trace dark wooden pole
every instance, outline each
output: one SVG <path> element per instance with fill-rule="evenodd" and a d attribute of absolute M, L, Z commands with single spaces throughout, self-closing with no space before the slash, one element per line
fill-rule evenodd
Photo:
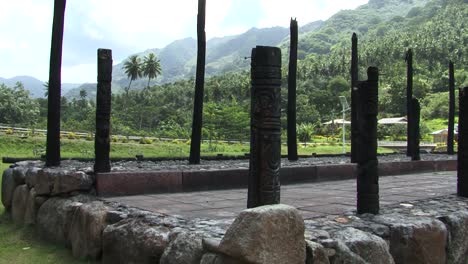
<path fill-rule="evenodd" d="M 411 156 L 413 152 L 411 148 L 415 144 L 413 143 L 414 139 L 412 136 L 415 133 L 412 133 L 411 128 L 414 127 L 413 120 L 413 118 L 411 110 L 411 101 L 413 94 L 413 53 L 411 48 L 407 52 L 406 56 L 407 70 L 407 88 L 406 101 L 407 107 L 406 105 L 407 113 L 407 150 L 406 152 L 407 156 Z"/>
<path fill-rule="evenodd" d="M 205 24 L 206 4 L 206 0 L 199 0 L 198 3 L 197 28 L 197 56 L 196 75 L 195 88 L 194 105 L 192 129 L 191 142 L 189 161 L 190 164 L 200 164 L 201 140 L 202 125 L 203 105 L 204 89 L 205 67 L 206 41 Z"/>
<path fill-rule="evenodd" d="M 459 90 L 459 111 L 458 134 L 458 141 L 457 174 L 457 195 L 464 197 L 468 197 L 468 87 Z"/>
<path fill-rule="evenodd" d="M 378 103 L 378 68 L 374 67 L 369 67 L 367 73 L 369 79 L 358 83 L 358 99 L 359 103 L 357 111 L 358 125 L 358 141 L 359 147 L 357 155 L 357 213 L 360 214 L 366 213 L 379 214 L 379 196 L 378 173 L 377 146 L 377 125 Z"/>
<path fill-rule="evenodd" d="M 447 154 L 450 155 L 454 155 L 454 128 L 455 106 L 455 90 L 454 69 L 454 65 L 452 61 L 450 61 L 449 64 L 449 110 L 448 125 L 447 146 Z"/>
<path fill-rule="evenodd" d="M 98 59 L 98 78 L 96 104 L 96 122 L 95 145 L 95 157 L 94 172 L 109 172 L 111 168 L 110 163 L 110 125 L 111 103 L 111 93 L 112 71 L 112 51 L 108 49 L 98 49 L 97 55 Z"/>
<path fill-rule="evenodd" d="M 358 60 L 358 39 L 356 33 L 353 33 L 352 38 L 352 43 L 351 66 L 351 162 L 354 163 L 357 161 L 357 132 L 358 128 L 357 119 L 357 88 L 359 75 Z"/>
<path fill-rule="evenodd" d="M 411 124 L 412 124 L 411 130 L 412 134 L 411 136 L 413 140 L 412 141 L 411 151 L 412 151 L 411 155 L 412 161 L 416 161 L 420 160 L 420 125 L 420 104 L 417 98 L 412 98 L 411 107 L 412 119 L 413 119 Z"/>
<path fill-rule="evenodd" d="M 294 161 L 298 160 L 297 143 L 296 116 L 296 87 L 297 65 L 297 56 L 298 34 L 298 24 L 296 20 L 291 19 L 290 26 L 290 54 L 289 61 L 288 84 L 288 94 L 287 129 L 287 135 L 288 157 L 289 161 Z"/>
<path fill-rule="evenodd" d="M 251 138 L 249 175 L 248 198 L 247 207 L 250 208 L 264 205 L 280 203 L 280 174 L 281 152 L 281 121 L 280 123 L 281 109 L 280 102 L 281 96 L 280 92 L 281 82 L 281 49 L 274 47 L 270 47 L 258 46 L 252 50 L 251 73 L 251 80 L 252 84 L 251 91 L 252 96 L 251 111 Z"/>
<path fill-rule="evenodd" d="M 66 0 L 54 0 L 54 11 L 51 46 L 49 75 L 48 100 L 47 139 L 46 148 L 46 166 L 59 166 L 61 157 L 60 154 L 60 117 L 61 95 L 61 71 L 62 57 L 63 35 Z"/>

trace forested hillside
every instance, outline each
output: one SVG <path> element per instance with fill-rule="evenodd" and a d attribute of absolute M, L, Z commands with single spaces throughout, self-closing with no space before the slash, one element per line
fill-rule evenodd
<path fill-rule="evenodd" d="M 360 79 L 367 79 L 365 74 L 367 66 L 378 66 L 381 74 L 379 88 L 379 109 L 381 117 L 405 115 L 405 101 L 406 75 L 405 54 L 408 48 L 413 48 L 415 65 L 414 95 L 421 100 L 423 120 L 448 117 L 448 63 L 451 59 L 455 65 L 456 87 L 468 86 L 467 48 L 468 39 L 466 18 L 468 14 L 468 0 L 371 0 L 369 4 L 352 11 L 342 11 L 323 23 L 319 23 L 313 30 L 301 34 L 299 49 L 297 101 L 297 119 L 299 130 L 321 134 L 340 133 L 321 123 L 342 116 L 338 96 L 343 95 L 349 99 L 351 33 L 356 32 L 359 38 Z M 112 134 L 134 134 L 167 136 L 189 138 L 193 105 L 194 80 L 189 78 L 171 83 L 156 85 L 142 91 L 132 89 L 129 94 L 114 94 L 112 104 Z M 249 138 L 250 78 L 248 67 L 206 78 L 205 88 L 204 126 L 203 133 L 205 138 Z M 94 131 L 94 103 L 86 99 L 85 93 L 77 98 L 63 101 L 63 128 L 87 131 Z M 283 51 L 283 83 L 282 96 L 283 109 L 286 109 L 288 41 L 283 37 L 279 44 Z M 36 127 L 45 127 L 46 100 L 38 99 L 37 104 L 40 122 L 36 123 Z M 207 55 L 211 58 L 221 58 L 239 50 L 226 50 Z M 215 39 L 212 45 L 222 45 L 235 39 Z M 225 67 L 215 64 L 207 65 L 207 69 Z M 0 123 L 15 122 L 6 120 L 0 115 Z M 242 61 L 248 66 L 250 61 Z M 423 132 L 428 132 L 425 128 L 423 122 Z"/>

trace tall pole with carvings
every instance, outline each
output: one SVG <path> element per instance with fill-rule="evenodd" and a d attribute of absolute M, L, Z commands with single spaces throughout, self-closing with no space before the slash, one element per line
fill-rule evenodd
<path fill-rule="evenodd" d="M 450 61 L 449 64 L 449 110 L 448 125 L 447 146 L 447 154 L 452 155 L 454 155 L 454 128 L 455 106 L 455 90 L 454 65 L 452 61 Z"/>
<path fill-rule="evenodd" d="M 197 56 L 196 75 L 195 88 L 194 105 L 192 129 L 190 152 L 189 160 L 190 164 L 199 164 L 200 162 L 201 141 L 202 123 L 204 89 L 205 67 L 206 41 L 205 24 L 206 0 L 199 0 L 198 3 L 197 28 Z"/>
<path fill-rule="evenodd" d="M 47 127 L 46 159 L 46 166 L 59 166 L 61 157 L 60 154 L 60 118 L 61 96 L 61 74 L 62 54 L 63 38 L 64 18 L 65 14 L 66 0 L 54 0 L 54 14 L 53 21 L 51 45 L 48 91 L 48 104 Z"/>
<path fill-rule="evenodd" d="M 247 207 L 250 208 L 264 205 L 280 203 L 280 177 L 281 149 L 281 124 L 280 120 L 281 110 L 280 102 L 281 96 L 280 92 L 281 80 L 281 49 L 274 47 L 270 47 L 258 46 L 252 50 L 251 73 L 251 143 L 248 194 L 248 198 Z"/>
<path fill-rule="evenodd" d="M 420 160 L 420 125 L 420 104 L 417 98 L 412 98 L 411 107 L 412 119 L 411 126 L 412 124 L 411 130 L 412 136 L 411 134 L 412 139 L 411 154 L 411 159 L 414 161 Z"/>
<path fill-rule="evenodd" d="M 351 71 L 350 69 L 351 75 L 351 162 L 354 163 L 357 161 L 356 154 L 357 156 L 357 126 L 358 128 L 357 119 L 357 87 L 359 75 L 358 62 L 358 39 L 356 33 L 353 33 L 352 38 L 352 43 L 351 66 Z"/>
<path fill-rule="evenodd" d="M 468 197 L 468 87 L 465 87 L 459 91 L 459 116 L 458 139 L 457 178 L 457 195 L 464 197 Z"/>
<path fill-rule="evenodd" d="M 407 156 L 411 156 L 413 152 L 411 148 L 414 146 L 414 142 L 413 144 L 414 139 L 412 136 L 413 134 L 411 130 L 413 126 L 413 118 L 411 110 L 411 101 L 413 94 L 413 53 L 411 48 L 407 52 L 405 60 L 406 60 L 407 66 L 407 88 L 406 92 L 407 92 L 406 96 L 407 120 Z"/>
<path fill-rule="evenodd" d="M 98 59 L 98 78 L 96 104 L 96 122 L 95 145 L 95 157 L 94 172 L 109 172 L 111 168 L 110 165 L 110 125 L 111 103 L 111 92 L 112 70 L 112 51 L 108 49 L 98 49 L 97 55 Z"/>
<path fill-rule="evenodd" d="M 298 24 L 295 19 L 291 19 L 290 26 L 290 52 L 289 61 L 288 84 L 288 95 L 287 118 L 287 135 L 288 157 L 289 160 L 294 161 L 298 160 L 297 143 L 296 116 L 296 86 L 297 64 L 297 56 L 298 34 Z"/>
<path fill-rule="evenodd" d="M 358 93 L 357 93 L 359 104 L 357 109 L 358 127 L 358 138 L 357 142 L 360 146 L 358 150 L 357 157 L 357 210 L 358 214 L 366 213 L 379 214 L 379 196 L 378 173 L 377 146 L 377 125 L 378 103 L 378 68 L 374 67 L 369 67 L 367 73 L 368 77 L 368 81 L 362 81 L 358 83 Z"/>

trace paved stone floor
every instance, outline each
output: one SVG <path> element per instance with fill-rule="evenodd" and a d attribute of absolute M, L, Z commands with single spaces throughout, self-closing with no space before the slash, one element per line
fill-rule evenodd
<path fill-rule="evenodd" d="M 232 189 L 228 190 L 205 191 L 185 193 L 151 194 L 105 198 L 106 200 L 120 202 L 127 205 L 155 212 L 171 215 L 177 215 L 187 218 L 206 218 L 213 219 L 232 218 L 246 208 L 247 189 Z M 347 211 L 354 210 L 356 205 L 356 180 L 343 180 L 325 182 L 285 185 L 281 186 L 281 203 L 292 205 L 299 209 L 305 219 L 320 217 L 326 215 L 339 215 Z M 444 172 L 424 173 L 381 177 L 379 181 L 380 191 L 380 205 L 385 205 L 412 201 L 456 193 L 456 171 L 445 171 Z"/>

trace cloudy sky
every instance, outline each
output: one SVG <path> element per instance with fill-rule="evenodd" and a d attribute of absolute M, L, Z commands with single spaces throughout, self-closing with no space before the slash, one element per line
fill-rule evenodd
<path fill-rule="evenodd" d="M 69 83 L 96 82 L 96 49 L 101 48 L 109 48 L 113 50 L 114 64 L 121 62 L 130 54 L 140 52 L 150 48 L 161 48 L 174 40 L 189 37 L 196 37 L 196 24 L 197 0 L 67 0 L 65 20 L 62 74 L 62 81 Z M 0 14 L 0 77 L 9 78 L 20 75 L 31 75 L 43 81 L 48 80 L 48 69 L 53 8 L 53 0 L 6 0 L 1 3 Z M 207 0 L 207 15 L 206 28 L 207 38 L 237 34 L 241 33 L 253 27 L 289 26 L 290 17 L 297 17 L 300 26 L 319 19 L 325 20 L 341 9 L 353 9 L 360 5 L 367 3 L 367 0 Z"/>

